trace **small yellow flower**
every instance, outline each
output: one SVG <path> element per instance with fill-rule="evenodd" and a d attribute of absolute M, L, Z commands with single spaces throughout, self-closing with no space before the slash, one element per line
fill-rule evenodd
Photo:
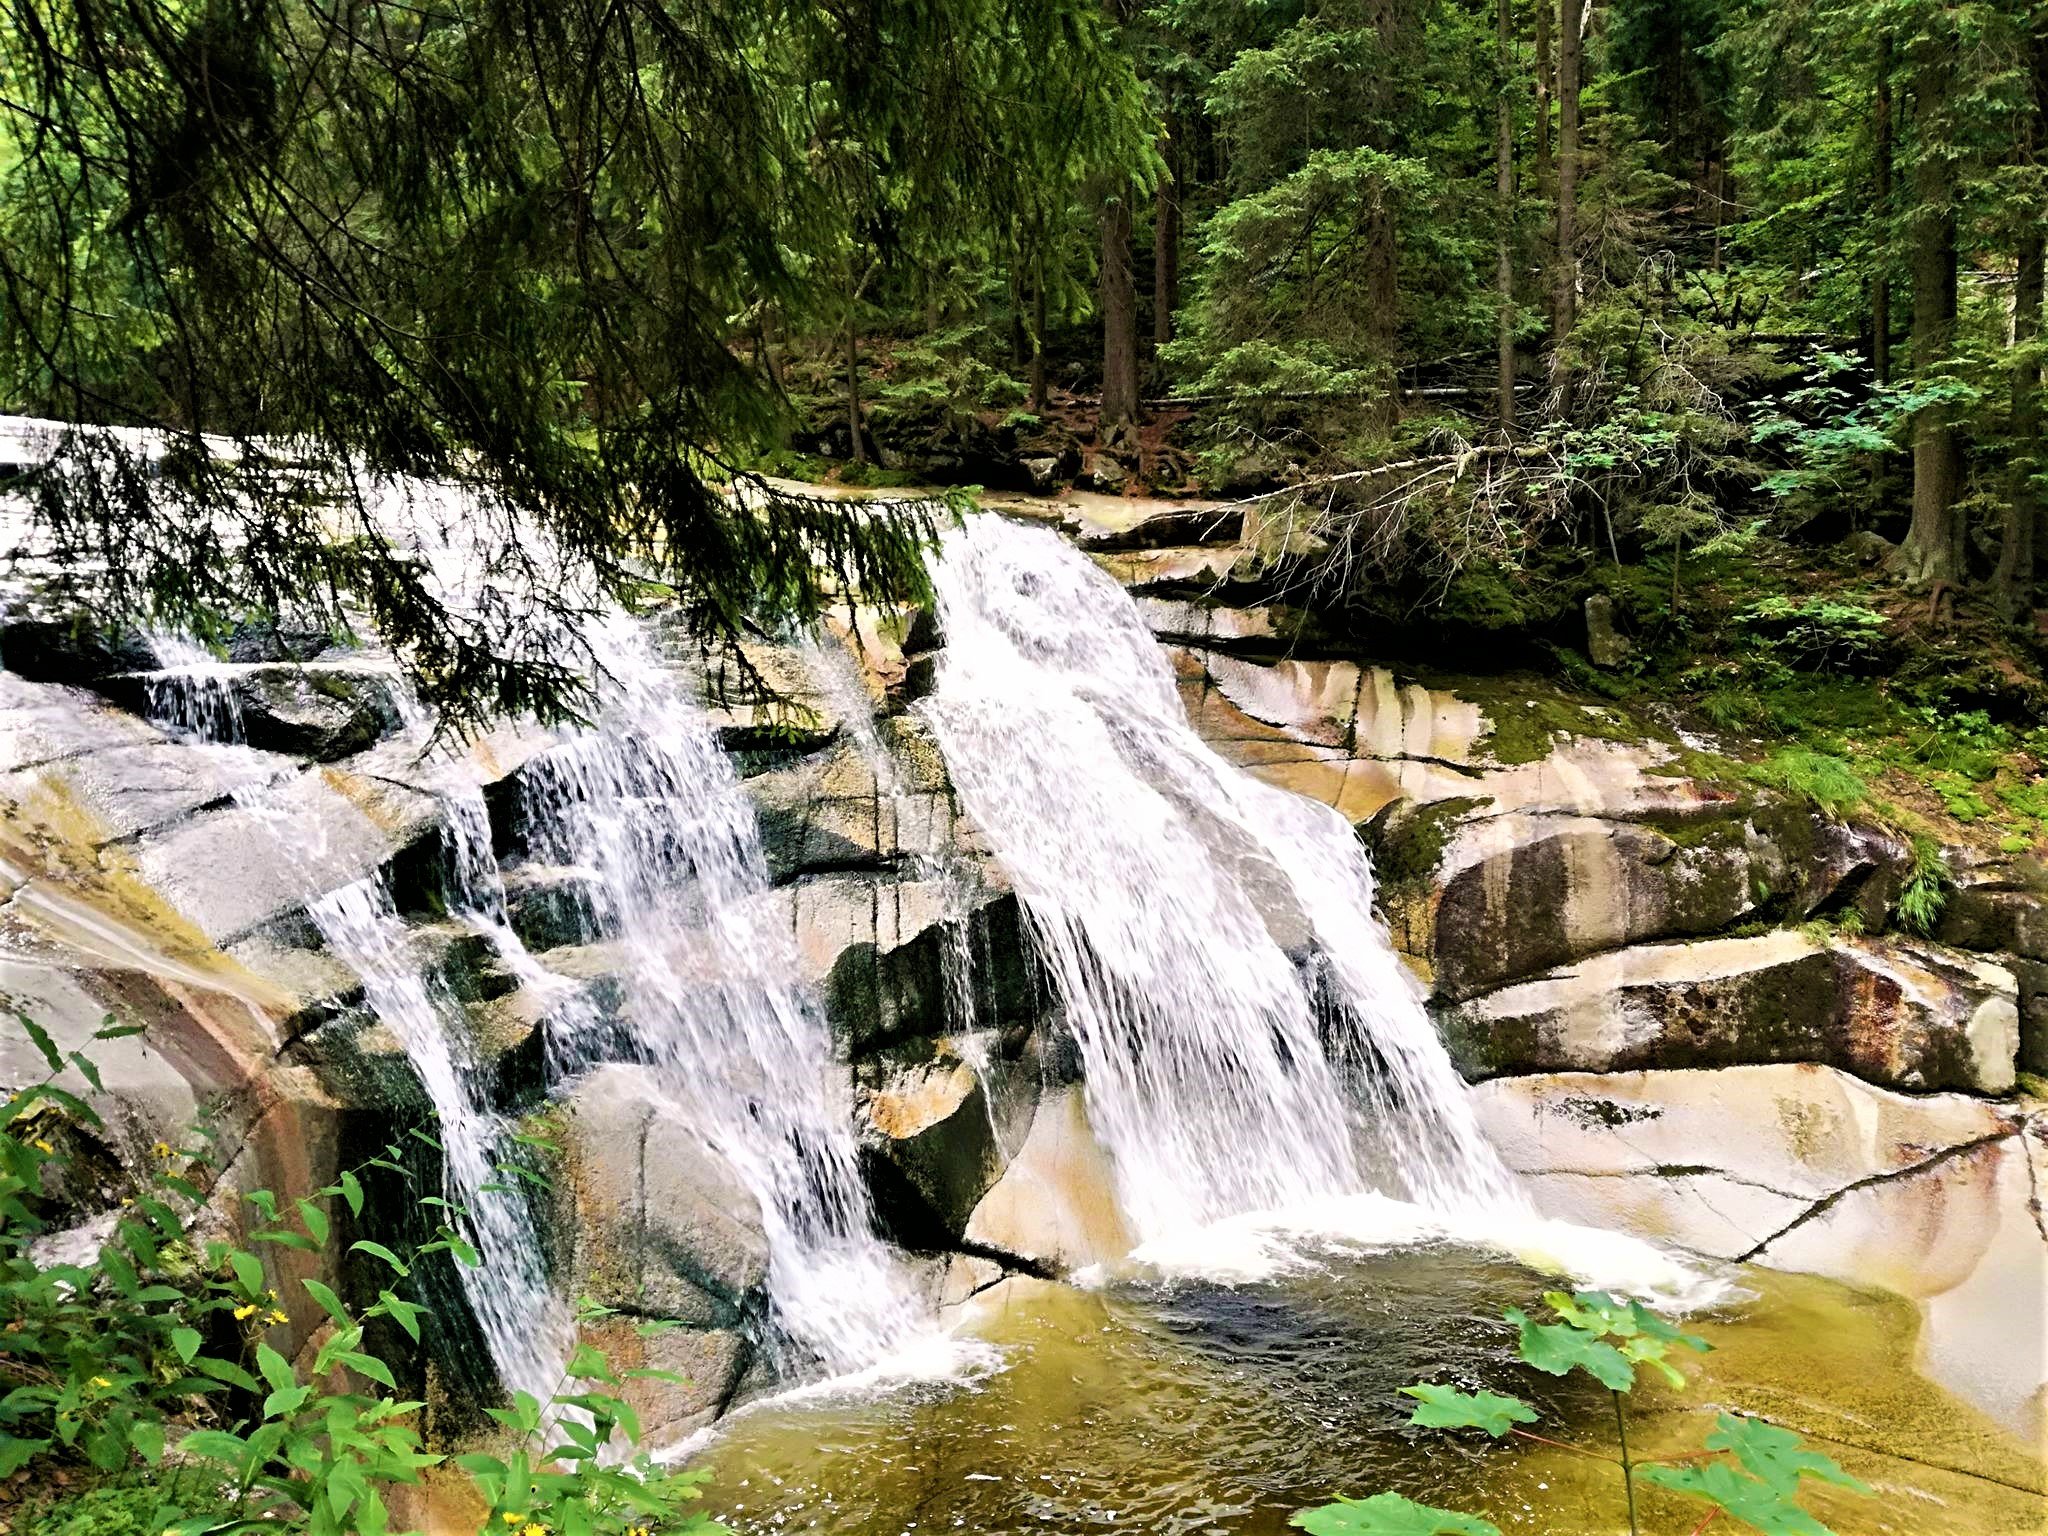
<path fill-rule="evenodd" d="M 631 1526 L 626 1531 L 625 1536 L 650 1536 L 649 1528 L 645 1526 Z"/>
<path fill-rule="evenodd" d="M 46 1155 L 54 1154 L 54 1147 L 48 1140 L 38 1138 L 32 1142 L 33 1146 Z"/>
<path fill-rule="evenodd" d="M 542 1524 L 536 1522 L 525 1525 L 520 1536 L 549 1536 L 549 1528 Z"/>
<path fill-rule="evenodd" d="M 129 1197 L 122 1197 L 119 1202 L 122 1207 L 132 1207 L 134 1201 Z"/>
<path fill-rule="evenodd" d="M 288 1322 L 288 1314 L 281 1309 L 273 1308 L 267 1315 L 267 1321 L 272 1324 L 282 1324 Z"/>
<path fill-rule="evenodd" d="M 153 1145 L 152 1151 L 155 1156 L 161 1159 L 168 1159 L 175 1155 L 170 1145 L 160 1140 Z"/>
<path fill-rule="evenodd" d="M 245 1320 L 254 1315 L 258 1309 L 253 1303 L 234 1308 L 233 1315 L 237 1321 Z"/>
<path fill-rule="evenodd" d="M 96 1376 L 90 1380 L 92 1386 L 103 1389 L 112 1387 L 112 1383 L 110 1379 L 103 1376 Z"/>
<path fill-rule="evenodd" d="M 523 1514 L 508 1511 L 501 1514 L 502 1521 L 508 1525 L 517 1525 L 527 1518 Z"/>

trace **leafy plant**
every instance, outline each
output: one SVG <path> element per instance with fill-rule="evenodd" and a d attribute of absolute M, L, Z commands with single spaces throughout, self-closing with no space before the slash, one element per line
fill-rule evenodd
<path fill-rule="evenodd" d="M 337 1201 L 354 1218 L 364 1211 L 363 1172 L 372 1167 L 410 1179 L 397 1145 L 337 1175 L 336 1182 L 289 1201 L 261 1189 L 244 1196 L 259 1217 L 245 1246 L 199 1235 L 212 1170 L 205 1136 L 153 1148 L 154 1171 L 121 1208 L 92 1261 L 45 1263 L 31 1249 L 46 1172 L 66 1159 L 44 1125 L 53 1111 L 76 1125 L 97 1126 L 96 1111 L 60 1080 L 74 1073 L 96 1091 L 100 1075 L 84 1053 L 65 1053 L 32 1018 L 18 1016 L 49 1072 L 0 1107 L 0 1404 L 0 1477 L 47 1460 L 80 1458 L 111 1478 L 176 1462 L 181 1475 L 151 1485 L 144 1528 L 162 1536 L 242 1536 L 246 1533 L 383 1536 L 390 1520 L 389 1493 L 445 1459 L 425 1451 L 412 1421 L 424 1404 L 399 1398 L 393 1370 L 364 1344 L 367 1324 L 384 1318 L 417 1344 L 424 1306 L 399 1294 L 421 1256 L 444 1251 L 472 1266 L 479 1258 L 450 1225 L 404 1256 L 366 1237 L 350 1246 L 387 1272 L 374 1303 L 357 1311 L 318 1278 L 299 1283 L 326 1318 L 310 1359 L 297 1364 L 272 1344 L 270 1330 L 289 1321 L 256 1247 L 319 1253 L 328 1246 Z M 624 1393 L 627 1380 L 663 1372 L 613 1372 L 601 1352 L 578 1346 L 547 1404 L 524 1392 L 492 1415 L 512 1433 L 506 1455 L 457 1457 L 490 1504 L 494 1536 L 624 1536 L 723 1530 L 689 1505 L 699 1496 L 700 1474 L 672 1472 L 635 1453 L 641 1427 Z M 65 1516 L 85 1536 L 125 1536 L 144 1496 L 129 1491 Z M 109 1018 L 94 1038 L 106 1041 L 141 1032 Z M 440 1201 L 450 1222 L 462 1213 Z"/>
<path fill-rule="evenodd" d="M 1722 1513 L 1770 1536 L 1832 1536 L 1797 1500 L 1801 1477 L 1812 1477 L 1862 1494 L 1870 1491 L 1825 1455 L 1807 1450 L 1796 1433 L 1724 1412 L 1699 1452 L 1672 1458 L 1634 1456 L 1629 1448 L 1624 1397 L 1634 1391 L 1637 1367 L 1650 1366 L 1674 1389 L 1686 1379 L 1668 1357 L 1675 1348 L 1702 1353 L 1711 1347 L 1635 1300 L 1589 1291 L 1545 1293 L 1545 1301 L 1559 1321 L 1539 1324 L 1515 1307 L 1503 1315 L 1517 1330 L 1517 1351 L 1524 1364 L 1557 1377 L 1581 1370 L 1607 1388 L 1613 1400 L 1619 1455 L 1612 1456 L 1517 1427 L 1538 1421 L 1535 1409 L 1520 1398 L 1420 1382 L 1400 1390 L 1418 1401 L 1409 1422 L 1424 1428 L 1475 1429 L 1497 1440 L 1510 1435 L 1609 1462 L 1620 1470 L 1632 1536 L 1640 1536 L 1635 1479 L 1703 1501 L 1713 1507 L 1692 1530 L 1695 1536 Z M 1438 1509 L 1388 1492 L 1296 1512 L 1291 1523 L 1315 1536 L 1499 1536 L 1498 1527 L 1476 1516 Z"/>

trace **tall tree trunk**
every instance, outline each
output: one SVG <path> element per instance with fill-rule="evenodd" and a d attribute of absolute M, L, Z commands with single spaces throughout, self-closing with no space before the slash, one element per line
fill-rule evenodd
<path fill-rule="evenodd" d="M 1032 293 L 1033 317 L 1031 331 L 1031 346 L 1028 408 L 1034 415 L 1042 415 L 1047 407 L 1048 387 L 1045 349 L 1047 317 L 1047 307 L 1042 254 L 1034 253 Z"/>
<path fill-rule="evenodd" d="M 848 419 L 851 443 L 850 452 L 851 463 L 857 466 L 866 464 L 866 448 L 862 420 L 857 333 L 850 308 L 844 327 L 844 347 Z"/>
<path fill-rule="evenodd" d="M 1099 301 L 1103 319 L 1104 353 L 1100 429 L 1105 441 L 1114 430 L 1135 426 L 1138 408 L 1137 307 L 1132 258 L 1132 220 L 1129 185 L 1115 186 L 1102 203 Z"/>
<path fill-rule="evenodd" d="M 2001 614 L 2010 619 L 2031 606 L 2041 540 L 2048 535 L 2048 509 L 2037 487 L 2037 477 L 2048 472 L 2048 454 L 2044 454 L 2041 397 L 2044 375 L 2041 365 L 2022 356 L 2013 366 L 2011 412 L 2015 452 L 2009 467 L 2008 507 L 1992 596 Z M 2043 335 L 2048 282 L 2043 263 L 2048 260 L 2048 229 L 2038 215 L 2022 215 L 2016 243 L 2017 266 L 2012 334 L 2014 351 L 2022 354 Z M 2032 40 L 2033 110 L 2018 154 L 2022 164 L 2040 173 L 2048 159 L 2048 16 L 2043 16 Z"/>
<path fill-rule="evenodd" d="M 1503 429 L 1512 429 L 1515 417 L 1514 382 L 1514 278 L 1513 255 L 1514 212 L 1513 151 L 1513 114 L 1510 93 L 1513 30 L 1512 0 L 1497 0 L 1497 58 L 1499 73 L 1496 136 L 1497 252 L 1497 415 Z"/>
<path fill-rule="evenodd" d="M 1554 271 L 1553 342 L 1562 345 L 1575 324 L 1578 281 L 1577 240 L 1577 185 L 1580 168 L 1580 91 L 1583 50 L 1583 0 L 1560 0 L 1558 57 L 1559 140 L 1556 170 L 1557 186 L 1556 244 L 1553 261 Z"/>
<path fill-rule="evenodd" d="M 1890 383 L 1892 375 L 1891 345 L 1890 228 L 1894 147 L 1894 128 L 1892 84 L 1893 48 L 1888 34 L 1880 40 L 1874 105 L 1875 161 L 1875 221 L 1879 232 L 1871 295 L 1872 359 L 1876 381 L 1881 385 Z"/>
<path fill-rule="evenodd" d="M 1399 248 L 1396 212 L 1388 190 L 1379 188 L 1365 216 L 1365 315 L 1366 345 L 1372 367 L 1385 384 L 1379 407 L 1382 423 L 1390 427 L 1399 415 Z M 1384 63 L 1371 83 L 1372 114 L 1383 122 L 1393 116 L 1400 90 L 1391 64 L 1404 50 L 1407 0 L 1374 0 L 1370 13 Z M 1390 136 L 1377 126 L 1372 135 L 1376 148 L 1391 150 Z"/>
<path fill-rule="evenodd" d="M 2002 615 L 2010 619 L 2031 604 L 2043 510 L 2034 477 L 2043 472 L 2040 397 L 2042 374 L 2038 364 L 2025 358 L 2013 368 L 2011 416 L 2016 451 L 2009 467 L 2010 480 L 2006 520 L 1994 586 L 1994 600 Z M 2043 333 L 2044 259 L 2048 252 L 2041 221 L 2029 220 L 2020 234 L 2012 341 L 2016 351 L 2030 346 Z"/>
<path fill-rule="evenodd" d="M 1940 154 L 1951 74 L 1950 50 L 1943 40 L 1924 44 L 1926 55 L 1915 72 L 1914 109 L 1918 152 L 1914 167 L 1909 228 L 1910 265 L 1913 288 L 1912 348 L 1915 383 L 1931 383 L 1952 345 L 1957 308 L 1956 220 L 1951 179 Z M 1912 520 L 1897 557 L 1899 571 L 1912 585 L 1959 584 L 1963 574 L 1963 531 L 1958 506 L 1962 467 L 1960 443 L 1947 406 L 1938 403 L 1924 406 L 1913 417 L 1912 442 L 1913 475 Z"/>
<path fill-rule="evenodd" d="M 1155 221 L 1154 280 L 1154 344 L 1163 347 L 1172 341 L 1179 293 L 1182 181 L 1189 158 L 1180 141 L 1181 131 L 1179 116 L 1169 113 L 1163 147 L 1166 170 L 1158 185 Z"/>
<path fill-rule="evenodd" d="M 1536 118 L 1535 159 L 1538 188 L 1545 197 L 1550 195 L 1553 172 L 1551 129 L 1551 111 L 1555 90 L 1551 37 L 1555 0 L 1535 0 L 1535 100 Z"/>

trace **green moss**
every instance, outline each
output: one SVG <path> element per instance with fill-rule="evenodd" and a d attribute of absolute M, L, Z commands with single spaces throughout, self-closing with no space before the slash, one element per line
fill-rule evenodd
<path fill-rule="evenodd" d="M 1643 740 L 1652 736 L 1633 717 L 1609 704 L 1591 705 L 1537 681 L 1523 688 L 1480 687 L 1467 694 L 1484 707 L 1492 728 L 1475 743 L 1475 750 L 1507 765 L 1537 761 L 1549 755 L 1561 735 L 1617 741 Z"/>
<path fill-rule="evenodd" d="M 1375 873 L 1383 884 L 1392 887 L 1423 886 L 1432 881 L 1456 822 L 1491 802 L 1485 798 L 1459 797 L 1424 805 L 1397 817 L 1381 828 L 1370 824 L 1359 831 L 1372 856 Z"/>

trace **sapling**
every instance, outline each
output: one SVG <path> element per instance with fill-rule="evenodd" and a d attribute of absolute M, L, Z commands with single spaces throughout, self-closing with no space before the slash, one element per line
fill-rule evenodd
<path fill-rule="evenodd" d="M 1675 1389 L 1686 1379 L 1669 1357 L 1675 1347 L 1703 1353 L 1712 1347 L 1634 1300 L 1588 1291 L 1546 1293 L 1545 1301 L 1560 1321 L 1540 1324 L 1515 1307 L 1503 1315 L 1517 1330 L 1517 1354 L 1525 1364 L 1560 1378 L 1582 1370 L 1608 1390 L 1613 1403 L 1619 1454 L 1612 1456 L 1520 1427 L 1539 1420 L 1535 1409 L 1519 1397 L 1421 1382 L 1399 1390 L 1418 1401 L 1409 1422 L 1423 1428 L 1478 1430 L 1497 1440 L 1511 1435 L 1618 1467 L 1631 1536 L 1642 1536 L 1636 1496 L 1638 1470 L 1642 1481 L 1711 1505 L 1687 1536 L 1700 1536 L 1722 1513 L 1769 1536 L 1833 1536 L 1826 1527 L 1797 1503 L 1800 1479 L 1809 1476 L 1866 1495 L 1870 1490 L 1826 1456 L 1805 1449 L 1798 1434 L 1748 1418 L 1722 1412 L 1700 1451 L 1669 1457 L 1642 1457 L 1630 1451 L 1625 1400 L 1635 1390 L 1637 1368 L 1651 1368 Z M 1291 1523 L 1315 1536 L 1501 1536 L 1497 1526 L 1480 1517 L 1423 1505 L 1391 1491 L 1363 1499 L 1346 1499 L 1295 1514 Z"/>

